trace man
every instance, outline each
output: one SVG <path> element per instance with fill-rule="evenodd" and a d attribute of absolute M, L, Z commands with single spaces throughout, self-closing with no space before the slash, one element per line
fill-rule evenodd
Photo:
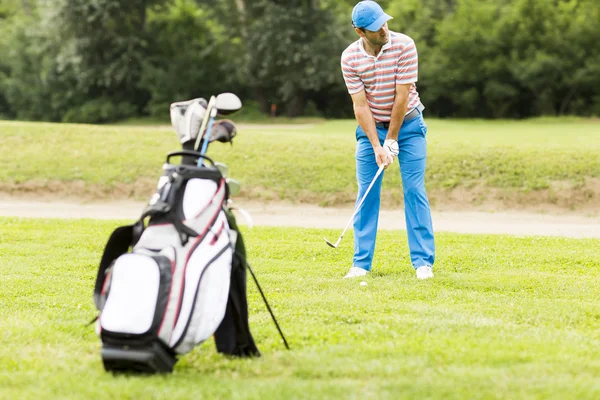
<path fill-rule="evenodd" d="M 341 66 L 346 85 L 353 102 L 354 111 L 358 124 L 356 131 L 356 168 L 358 187 L 357 204 L 374 178 L 380 164 L 387 168 L 396 156 L 399 161 L 404 194 L 405 214 L 410 255 L 418 279 L 432 278 L 435 253 L 430 207 L 424 184 L 426 161 L 426 137 L 427 128 L 422 116 L 423 106 L 416 88 L 418 72 L 418 56 L 414 41 L 408 36 L 388 30 L 387 21 L 391 19 L 375 1 L 361 1 L 353 9 L 352 22 L 359 39 L 348 47 L 341 55 Z M 345 279 L 366 275 L 372 267 L 379 213 L 382 173 L 374 184 L 354 222 L 354 251 L 353 264 Z"/>

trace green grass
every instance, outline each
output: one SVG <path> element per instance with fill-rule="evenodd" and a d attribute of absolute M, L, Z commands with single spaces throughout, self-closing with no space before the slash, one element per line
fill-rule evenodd
<path fill-rule="evenodd" d="M 590 120 L 572 119 L 542 119 L 523 121 L 463 121 L 429 120 L 427 188 L 434 195 L 447 189 L 480 187 L 496 189 L 510 193 L 525 193 L 542 189 L 552 189 L 553 182 L 560 182 L 570 188 L 584 188 L 587 179 L 600 178 L 600 123 Z M 167 152 L 177 149 L 179 145 L 171 128 L 74 125 L 13 122 L 0 122 L 0 138 L 4 151 L 0 160 L 0 184 L 18 186 L 28 182 L 58 181 L 62 182 L 79 181 L 107 189 L 142 181 L 152 190 Z M 356 189 L 354 151 L 355 145 L 353 120 L 323 122 L 308 128 L 300 125 L 290 129 L 244 127 L 232 146 L 216 143 L 209 148 L 209 155 L 228 164 L 232 175 L 242 181 L 245 196 L 273 199 L 302 200 L 325 204 L 353 201 Z M 395 165 L 389 169 L 384 183 L 385 193 L 398 202 L 401 198 L 399 167 Z"/>
<path fill-rule="evenodd" d="M 255 360 L 231 360 L 216 354 L 211 340 L 180 359 L 172 376 L 158 377 L 113 376 L 104 372 L 99 357 L 100 341 L 86 324 L 95 314 L 91 295 L 98 263 L 105 242 L 118 221 L 60 220 L 1 218 L 0 223 L 0 305 L 0 399 L 62 398 L 66 399 L 143 398 L 187 399 L 192 398 L 296 399 L 369 398 L 511 399 L 515 398 L 594 399 L 600 398 L 600 303 L 600 248 L 596 240 L 445 234 L 437 234 L 438 260 L 433 281 L 417 281 L 409 264 L 405 232 L 380 232 L 373 274 L 364 279 L 369 286 L 360 287 L 357 280 L 342 280 L 352 256 L 351 234 L 336 251 L 325 246 L 322 236 L 335 237 L 340 231 L 267 228 L 244 229 L 250 259 L 293 350 L 285 351 L 253 283 L 249 282 L 250 325 L 263 357 Z"/>

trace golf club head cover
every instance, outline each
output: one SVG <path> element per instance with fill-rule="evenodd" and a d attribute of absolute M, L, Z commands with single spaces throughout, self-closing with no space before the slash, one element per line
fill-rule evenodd
<path fill-rule="evenodd" d="M 202 98 L 197 98 L 191 100 L 172 103 L 170 106 L 170 114 L 172 125 L 176 132 L 180 141 L 182 144 L 191 140 L 195 140 L 198 134 L 204 117 L 206 113 L 207 101 Z"/>
<path fill-rule="evenodd" d="M 397 140 L 391 139 L 386 139 L 384 142 L 384 146 L 383 146 L 388 154 L 389 155 L 393 158 L 395 158 L 399 153 L 399 148 Z"/>
<path fill-rule="evenodd" d="M 211 132 L 210 142 L 217 141 L 224 143 L 232 142 L 232 139 L 237 135 L 237 130 L 234 122 L 228 119 L 223 120 L 215 121 L 212 128 L 212 134 Z"/>

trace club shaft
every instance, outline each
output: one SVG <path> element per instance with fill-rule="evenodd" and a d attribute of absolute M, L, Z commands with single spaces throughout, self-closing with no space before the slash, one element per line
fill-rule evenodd
<path fill-rule="evenodd" d="M 197 152 L 198 151 L 200 150 L 199 146 L 201 141 L 204 134 L 205 129 L 207 128 L 208 122 L 210 118 L 212 108 L 213 108 L 216 101 L 216 97 L 212 95 L 208 103 L 207 108 L 205 112 L 205 116 L 203 120 L 199 131 L 197 137 L 194 148 Z"/>
<path fill-rule="evenodd" d="M 212 132 L 212 129 L 217 110 L 213 107 L 210 112 L 209 119 L 206 129 L 206 130 L 202 144 L 202 148 L 200 152 L 200 153 L 203 157 L 206 153 Z M 197 165 L 200 166 L 202 165 L 204 158 L 200 157 Z"/>
<path fill-rule="evenodd" d="M 341 240 L 349 226 L 353 222 L 355 217 L 360 209 L 371 189 L 384 169 L 384 164 L 381 164 L 376 174 L 367 189 L 365 193 L 359 202 L 354 211 L 354 212 L 351 217 L 343 231 L 336 245 L 337 246 Z"/>

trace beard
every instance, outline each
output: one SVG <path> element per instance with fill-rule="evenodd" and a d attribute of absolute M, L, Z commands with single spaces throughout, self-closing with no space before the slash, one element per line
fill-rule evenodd
<path fill-rule="evenodd" d="M 368 38 L 367 40 L 371 46 L 382 46 L 388 42 L 389 40 L 389 34 L 384 35 L 386 36 L 379 36 L 375 38 Z"/>

